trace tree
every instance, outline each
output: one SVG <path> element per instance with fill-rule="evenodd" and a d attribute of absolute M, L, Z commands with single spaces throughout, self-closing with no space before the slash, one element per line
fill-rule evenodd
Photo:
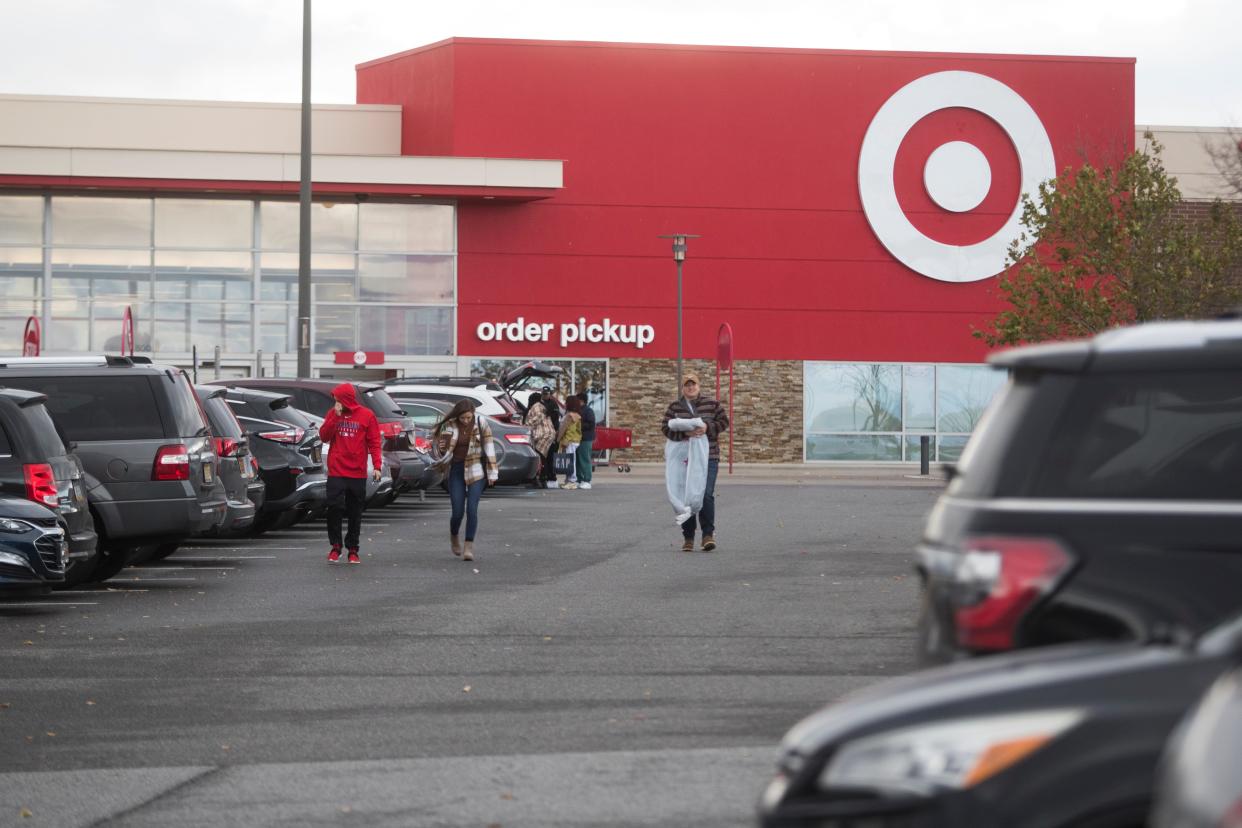
<path fill-rule="evenodd" d="M 1242 224 L 1234 208 L 1217 200 L 1203 217 L 1179 209 L 1183 203 L 1175 179 L 1167 174 L 1160 160 L 1161 145 L 1148 133 L 1148 148 L 1131 154 L 1115 167 L 1098 168 L 1088 163 L 1040 185 L 1037 199 L 1022 195 L 1022 233 L 1009 249 L 1009 267 L 997 286 L 1010 305 L 993 320 L 991 329 L 972 332 L 992 346 L 1083 337 L 1120 325 L 1139 321 L 1204 317 L 1235 307 L 1242 295 L 1236 271 L 1242 260 Z"/>

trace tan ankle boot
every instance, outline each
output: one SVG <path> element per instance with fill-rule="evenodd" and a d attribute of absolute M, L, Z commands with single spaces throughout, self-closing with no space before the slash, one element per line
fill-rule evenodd
<path fill-rule="evenodd" d="M 462 553 L 462 549 L 460 541 L 456 535 L 451 535 L 450 539 L 451 543 L 451 548 L 453 555 L 461 557 Z"/>
<path fill-rule="evenodd" d="M 473 542 L 468 540 L 464 542 L 464 551 L 462 557 L 464 561 L 474 561 L 473 546 Z"/>

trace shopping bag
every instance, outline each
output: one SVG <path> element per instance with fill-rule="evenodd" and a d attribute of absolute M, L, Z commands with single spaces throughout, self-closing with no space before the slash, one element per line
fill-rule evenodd
<path fill-rule="evenodd" d="M 676 523 L 681 524 L 688 520 L 700 510 L 705 496 L 709 449 L 709 439 L 705 435 L 680 441 L 667 440 L 665 445 L 666 487 L 670 503 L 675 514 Z M 690 431 L 704 424 L 700 418 L 672 419 L 668 425 L 673 431 Z"/>
<path fill-rule="evenodd" d="M 574 470 L 575 458 L 574 454 L 566 452 L 558 452 L 553 456 L 554 468 L 555 473 L 559 475 L 568 475 Z"/>

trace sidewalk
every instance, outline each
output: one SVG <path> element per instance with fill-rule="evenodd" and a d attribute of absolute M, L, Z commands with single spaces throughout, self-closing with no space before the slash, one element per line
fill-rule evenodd
<path fill-rule="evenodd" d="M 920 476 L 918 464 L 894 464 L 890 465 L 860 464 L 735 464 L 730 475 L 727 462 L 721 462 L 716 485 L 743 484 L 829 484 L 886 485 L 942 487 L 948 482 L 942 470 L 933 464 L 928 476 Z M 663 463 L 645 462 L 630 464 L 630 473 L 619 473 L 616 466 L 596 466 L 594 481 L 605 483 L 663 483 L 665 467 Z"/>

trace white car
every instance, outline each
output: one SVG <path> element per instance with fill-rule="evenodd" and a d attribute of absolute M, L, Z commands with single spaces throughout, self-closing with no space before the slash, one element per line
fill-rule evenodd
<path fill-rule="evenodd" d="M 506 423 L 521 423 L 520 414 L 509 400 L 508 396 L 503 390 L 493 391 L 488 389 L 485 381 L 474 387 L 433 384 L 385 384 L 385 390 L 395 400 L 413 397 L 450 401 L 455 403 L 462 399 L 474 400 L 480 413 Z"/>

